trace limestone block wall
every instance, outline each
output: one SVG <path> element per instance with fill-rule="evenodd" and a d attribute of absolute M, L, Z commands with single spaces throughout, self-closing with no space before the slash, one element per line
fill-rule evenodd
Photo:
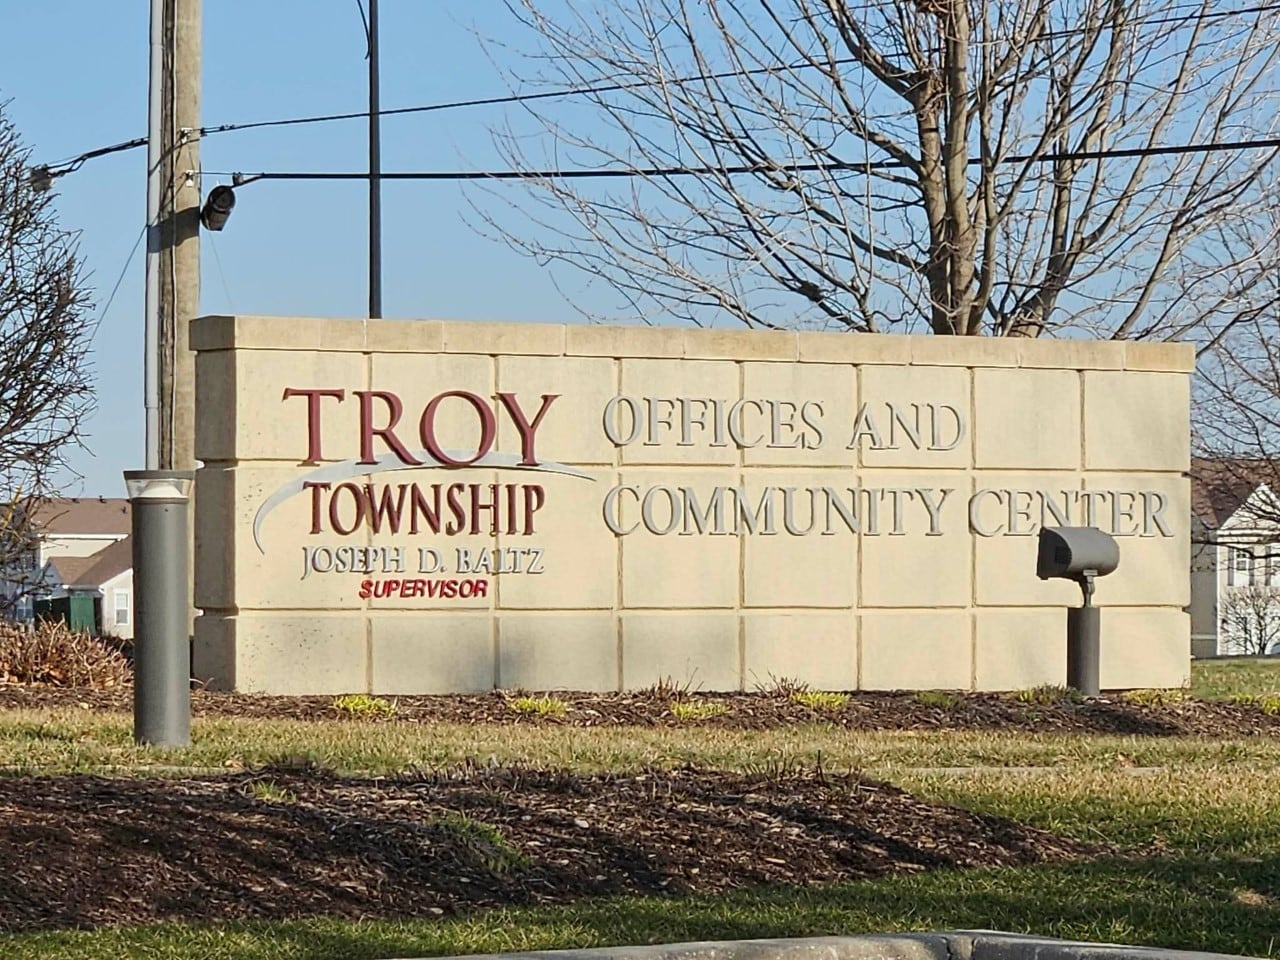
<path fill-rule="evenodd" d="M 1120 538 L 1121 568 L 1100 582 L 1103 687 L 1172 686 L 1187 682 L 1189 638 L 1189 382 L 1193 353 L 1188 345 L 527 325 L 210 316 L 193 321 L 197 366 L 196 605 L 195 671 L 216 687 L 292 694 L 464 692 L 501 688 L 607 690 L 643 688 L 664 680 L 708 690 L 752 689 L 785 678 L 823 689 L 1014 689 L 1065 681 L 1065 607 L 1080 602 L 1076 586 L 1034 577 L 1040 524 L 1095 524 Z"/>

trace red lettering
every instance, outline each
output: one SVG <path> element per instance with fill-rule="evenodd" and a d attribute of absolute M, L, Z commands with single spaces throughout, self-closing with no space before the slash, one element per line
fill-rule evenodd
<path fill-rule="evenodd" d="M 509 535 L 515 535 L 517 532 L 517 485 L 515 484 L 506 484 L 507 504 L 506 503 L 507 527 L 505 532 Z"/>
<path fill-rule="evenodd" d="M 491 451 L 496 434 L 496 419 L 493 412 L 483 398 L 466 391 L 448 391 L 433 398 L 424 410 L 419 425 L 420 436 L 424 447 L 441 464 L 451 467 L 471 466 Z M 480 419 L 480 438 L 474 455 L 468 460 L 457 460 L 450 457 L 440 448 L 436 433 L 435 423 L 437 412 L 442 401 L 451 397 L 458 397 L 470 403 Z"/>
<path fill-rule="evenodd" d="M 409 579 L 386 578 L 379 580 L 361 580 L 358 595 L 363 601 L 371 598 L 380 599 L 404 598 L 451 599 L 457 598 L 466 599 L 487 597 L 489 583 L 488 579 Z"/>
<path fill-rule="evenodd" d="M 373 452 L 373 436 L 380 437 L 402 462 L 408 465 L 419 465 L 422 461 L 415 459 L 393 432 L 403 412 L 403 405 L 396 394 L 385 391 L 352 391 L 360 399 L 360 434 L 361 464 L 372 464 L 377 462 Z M 382 400 L 388 407 L 388 422 L 384 427 L 378 428 L 373 427 L 373 402 L 375 398 Z"/>
<path fill-rule="evenodd" d="M 530 535 L 534 533 L 534 514 L 545 504 L 545 493 L 541 485 L 525 485 L 524 490 L 524 526 L 523 535 Z"/>
<path fill-rule="evenodd" d="M 329 502 L 328 512 L 330 525 L 336 533 L 345 536 L 352 533 L 361 526 L 365 518 L 366 510 L 366 504 L 362 490 L 353 483 L 348 482 L 341 484 L 334 490 Z M 350 492 L 355 508 L 355 515 L 350 525 L 344 528 L 339 511 L 339 495 L 344 491 Z"/>
<path fill-rule="evenodd" d="M 419 533 L 419 524 L 420 518 L 424 521 L 427 529 L 434 533 L 439 534 L 441 530 L 440 517 L 440 506 L 441 489 L 439 484 L 431 484 L 432 499 L 429 503 L 426 495 L 417 484 L 412 484 L 412 504 L 409 533 L 415 535 Z"/>
<path fill-rule="evenodd" d="M 490 498 L 487 502 L 481 499 L 480 494 L 481 484 L 469 484 L 471 497 L 470 534 L 475 535 L 481 533 L 480 522 L 480 516 L 485 510 L 490 513 L 489 533 L 497 534 L 499 526 L 498 509 L 499 511 L 498 484 L 489 484 Z"/>
<path fill-rule="evenodd" d="M 331 484 L 315 482 L 304 481 L 303 485 L 304 489 L 312 489 L 312 508 L 311 512 L 312 522 L 311 535 L 322 533 L 321 518 L 322 513 L 321 506 L 321 493 L 330 489 Z"/>
<path fill-rule="evenodd" d="M 398 533 L 406 495 L 406 484 L 397 485 L 398 494 L 393 504 L 390 484 L 383 486 L 380 496 L 375 496 L 373 484 L 366 484 L 364 488 L 367 502 L 369 506 L 372 530 L 375 534 L 381 532 L 384 519 L 391 533 Z"/>
<path fill-rule="evenodd" d="M 321 444 L 320 402 L 323 397 L 333 398 L 341 402 L 345 399 L 345 390 L 341 389 L 297 388 L 284 388 L 282 401 L 298 396 L 307 397 L 307 416 L 308 444 L 307 463 L 316 463 L 322 459 Z"/>
<path fill-rule="evenodd" d="M 419 432 L 423 445 L 438 462 L 447 467 L 463 467 L 475 464 L 492 451 L 497 431 L 495 411 L 483 397 L 468 391 L 456 390 L 442 393 L 432 398 L 424 409 L 419 424 Z M 358 390 L 350 392 L 359 399 L 360 443 L 360 464 L 375 464 L 374 437 L 380 438 L 388 450 L 406 465 L 417 466 L 422 462 L 413 455 L 394 432 L 404 412 L 402 400 L 393 392 L 376 390 Z M 436 421 L 440 405 L 448 398 L 459 398 L 470 404 L 478 417 L 480 430 L 475 453 L 467 459 L 457 459 L 444 451 L 438 440 Z M 514 393 L 500 392 L 495 395 L 520 435 L 522 466 L 538 466 L 536 445 L 537 433 L 547 413 L 559 394 L 543 394 L 536 414 L 530 419 Z M 305 398 L 307 405 L 307 463 L 322 462 L 322 400 L 328 398 L 343 403 L 348 391 L 337 388 L 289 388 L 284 389 L 282 399 Z M 387 411 L 386 424 L 374 426 L 374 400 L 381 400 Z"/>
<path fill-rule="evenodd" d="M 466 528 L 467 520 L 467 512 L 462 503 L 460 497 L 467 487 L 463 483 L 449 484 L 446 494 L 447 504 L 455 519 L 445 524 L 445 534 L 451 536 L 459 533 Z"/>
<path fill-rule="evenodd" d="M 559 395 L 542 395 L 542 404 L 531 424 L 513 393 L 498 393 L 497 396 L 510 415 L 521 436 L 522 459 L 521 464 L 525 466 L 536 466 L 538 462 L 535 452 L 535 434 L 542 420 L 552 403 Z"/>

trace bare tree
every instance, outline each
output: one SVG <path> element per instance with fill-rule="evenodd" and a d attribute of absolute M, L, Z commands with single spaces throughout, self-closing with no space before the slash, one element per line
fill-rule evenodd
<path fill-rule="evenodd" d="M 1280 588 L 1265 586 L 1247 586 L 1232 590 L 1222 602 L 1220 613 L 1223 646 L 1231 653 L 1249 656 L 1263 656 L 1280 642 Z"/>
<path fill-rule="evenodd" d="M 1277 126 L 1280 20 L 1271 8 L 1226 9 L 1216 0 L 1172 4 L 1113 0 L 569 0 L 551 7 L 536 0 L 505 0 L 532 40 L 527 59 L 510 74 L 521 93 L 577 93 L 525 101 L 528 113 L 495 133 L 500 152 L 525 178 L 508 193 L 495 184 L 473 202 L 490 231 L 544 262 L 568 265 L 612 285 L 627 313 L 705 323 L 727 316 L 749 326 L 1032 336 L 1074 329 L 1113 339 L 1202 335 L 1199 304 L 1180 295 L 1201 276 L 1231 269 L 1212 246 L 1216 230 L 1265 195 L 1276 148 L 1185 150 L 1273 137 Z M 550 174 L 571 168 L 629 176 L 570 179 Z M 509 199 L 525 218 L 517 228 L 492 199 Z"/>
<path fill-rule="evenodd" d="M 1186 297 L 1197 301 L 1213 333 L 1201 345 L 1193 394 L 1192 419 L 1194 453 L 1191 473 L 1203 500 L 1202 512 L 1218 513 L 1218 522 L 1239 509 L 1232 537 L 1239 542 L 1280 544 L 1280 324 L 1280 199 L 1270 198 L 1215 229 L 1218 256 L 1232 267 L 1205 274 L 1186 289 Z"/>
<path fill-rule="evenodd" d="M 39 574 L 30 564 L 37 517 L 66 476 L 66 454 L 79 443 L 81 424 L 94 403 L 93 387 L 88 361 L 93 331 L 89 296 L 76 248 L 76 236 L 58 227 L 52 204 L 53 196 L 31 168 L 29 154 L 0 103 L 0 577 L 6 582 L 0 593 L 0 607 L 10 607 Z"/>

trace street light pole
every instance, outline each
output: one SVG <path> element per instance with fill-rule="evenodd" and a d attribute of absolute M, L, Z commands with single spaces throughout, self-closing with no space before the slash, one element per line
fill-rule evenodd
<path fill-rule="evenodd" d="M 369 66 L 369 239 L 368 247 L 369 263 L 369 318 L 382 318 L 381 235 L 380 95 L 379 84 L 379 23 L 378 0 L 369 0 L 368 26 Z"/>

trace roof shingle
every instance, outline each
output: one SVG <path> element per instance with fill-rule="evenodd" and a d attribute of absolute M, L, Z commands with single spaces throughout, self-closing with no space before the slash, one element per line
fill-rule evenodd
<path fill-rule="evenodd" d="M 91 556 L 83 557 L 59 556 L 49 561 L 62 585 L 66 587 L 99 587 L 132 568 L 132 542 L 129 537 L 114 542 Z"/>
<path fill-rule="evenodd" d="M 1209 527 L 1216 530 L 1242 507 L 1252 494 L 1264 484 L 1273 490 L 1280 490 L 1280 464 L 1262 460 L 1250 459 L 1202 458 L 1193 458 L 1190 475 L 1192 511 Z"/>
<path fill-rule="evenodd" d="M 40 502 L 35 511 L 34 522 L 44 535 L 84 535 L 89 536 L 110 535 L 127 536 L 131 530 L 130 501 L 126 498 L 50 498 Z"/>

